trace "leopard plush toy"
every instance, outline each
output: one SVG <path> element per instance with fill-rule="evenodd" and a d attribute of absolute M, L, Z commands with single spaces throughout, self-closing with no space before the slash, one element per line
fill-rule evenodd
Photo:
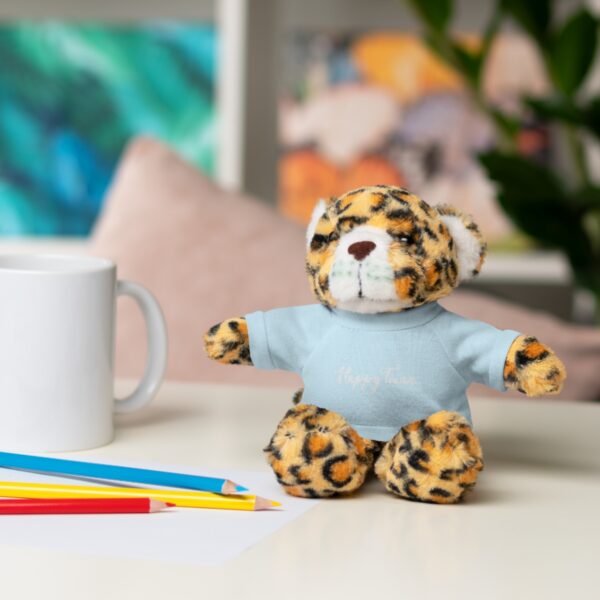
<path fill-rule="evenodd" d="M 305 381 L 300 403 L 288 410 L 264 451 L 278 481 L 291 496 L 327 497 L 356 491 L 372 468 L 387 490 L 403 498 L 436 503 L 455 503 L 472 489 L 483 466 L 480 442 L 473 431 L 465 389 L 473 381 L 501 390 L 516 389 L 530 396 L 559 393 L 566 376 L 565 367 L 551 349 L 533 337 L 461 317 L 442 308 L 437 301 L 481 270 L 486 246 L 474 221 L 450 206 L 432 206 L 402 188 L 382 185 L 360 188 L 318 204 L 308 227 L 306 269 L 318 304 L 253 313 L 217 324 L 204 335 L 207 354 L 217 362 L 296 371 Z"/>

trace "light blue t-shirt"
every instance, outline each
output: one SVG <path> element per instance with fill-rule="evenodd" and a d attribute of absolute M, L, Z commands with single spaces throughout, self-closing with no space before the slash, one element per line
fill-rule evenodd
<path fill-rule="evenodd" d="M 329 310 L 319 304 L 257 312 L 247 315 L 251 358 L 256 368 L 279 369 L 300 373 L 304 382 L 303 403 L 312 404 L 340 413 L 365 438 L 387 442 L 402 426 L 441 410 L 455 411 L 471 419 L 466 393 L 469 383 L 476 382 L 504 391 L 503 366 L 510 346 L 519 333 L 511 330 L 498 330 L 488 324 L 464 318 L 448 311 L 435 302 L 399 313 L 361 314 L 334 309 Z"/>

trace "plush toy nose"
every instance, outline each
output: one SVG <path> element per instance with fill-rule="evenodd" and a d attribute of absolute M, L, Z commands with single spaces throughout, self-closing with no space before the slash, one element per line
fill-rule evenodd
<path fill-rule="evenodd" d="M 348 253 L 354 256 L 355 259 L 359 261 L 363 260 L 366 257 L 375 249 L 376 245 L 373 241 L 361 241 L 351 244 L 348 248 Z"/>

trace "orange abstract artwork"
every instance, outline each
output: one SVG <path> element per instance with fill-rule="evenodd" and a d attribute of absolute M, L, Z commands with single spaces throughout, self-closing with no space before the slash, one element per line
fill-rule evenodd
<path fill-rule="evenodd" d="M 377 33 L 362 37 L 352 46 L 352 56 L 359 70 L 370 82 L 387 88 L 404 104 L 416 101 L 425 95 L 442 91 L 459 91 L 462 87 L 461 78 L 456 72 L 436 58 L 416 36 L 387 33 Z"/>
<path fill-rule="evenodd" d="M 432 204 L 448 202 L 472 214 L 481 225 L 488 240 L 501 245 L 515 232 L 496 200 L 494 188 L 477 162 L 477 153 L 496 144 L 492 127 L 471 103 L 460 76 L 451 68 L 439 60 L 417 35 L 392 32 L 373 32 L 366 34 L 335 35 L 314 33 L 295 36 L 291 41 L 295 55 L 294 68 L 286 70 L 287 84 L 280 100 L 279 120 L 280 124 L 279 205 L 284 214 L 306 224 L 318 198 L 338 195 L 351 188 L 380 183 L 404 186 L 418 193 Z M 539 58 L 526 38 L 517 34 L 503 34 L 496 39 L 483 75 L 483 88 L 487 98 L 510 113 L 522 94 L 538 95 L 548 87 Z M 515 114 L 522 122 L 521 145 L 524 153 L 534 153 L 542 159 L 549 149 L 544 124 L 527 122 L 525 115 Z M 466 48 L 475 48 L 481 42 L 477 35 L 460 35 L 459 42 Z"/>
<path fill-rule="evenodd" d="M 280 192 L 285 201 L 282 207 L 286 215 L 303 223 L 308 222 L 316 199 L 341 195 L 344 191 L 365 185 L 381 183 L 403 186 L 406 182 L 397 169 L 383 158 L 376 156 L 366 156 L 343 168 L 334 165 L 310 149 L 287 153 L 281 160 L 280 169 L 281 184 Z"/>

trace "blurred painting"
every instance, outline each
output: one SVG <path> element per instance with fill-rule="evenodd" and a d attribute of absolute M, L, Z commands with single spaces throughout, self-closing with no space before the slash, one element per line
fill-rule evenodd
<path fill-rule="evenodd" d="M 474 216 L 492 245 L 498 248 L 520 245 L 522 240 L 496 202 L 494 187 L 487 179 L 476 158 L 477 153 L 496 144 L 493 129 L 469 98 L 459 75 L 435 56 L 417 35 L 410 34 L 376 32 L 356 35 L 296 34 L 287 45 L 285 82 L 279 110 L 281 155 L 279 167 L 279 200 L 281 209 L 287 216 L 306 223 L 317 198 L 333 196 L 358 186 L 380 183 L 404 186 L 418 193 L 431 204 L 449 202 Z M 525 94 L 535 96 L 546 92 L 547 84 L 541 62 L 526 37 L 516 34 L 503 34 L 497 38 L 485 68 L 483 88 L 485 96 L 516 117 L 521 124 L 519 143 L 521 152 L 535 155 L 543 161 L 548 159 L 548 133 L 543 123 L 532 122 L 529 116 L 518 114 L 518 99 Z M 480 44 L 478 37 L 465 35 L 460 37 L 464 44 Z"/>
<path fill-rule="evenodd" d="M 192 162 L 209 174 L 213 173 L 215 158 L 215 65 L 216 35 L 213 25 L 193 22 L 149 22 L 127 23 L 6 22 L 0 26 L 0 235 L 58 235 L 83 236 L 89 233 L 101 208 L 104 195 L 124 146 L 131 137 L 143 133 L 165 140 Z"/>

